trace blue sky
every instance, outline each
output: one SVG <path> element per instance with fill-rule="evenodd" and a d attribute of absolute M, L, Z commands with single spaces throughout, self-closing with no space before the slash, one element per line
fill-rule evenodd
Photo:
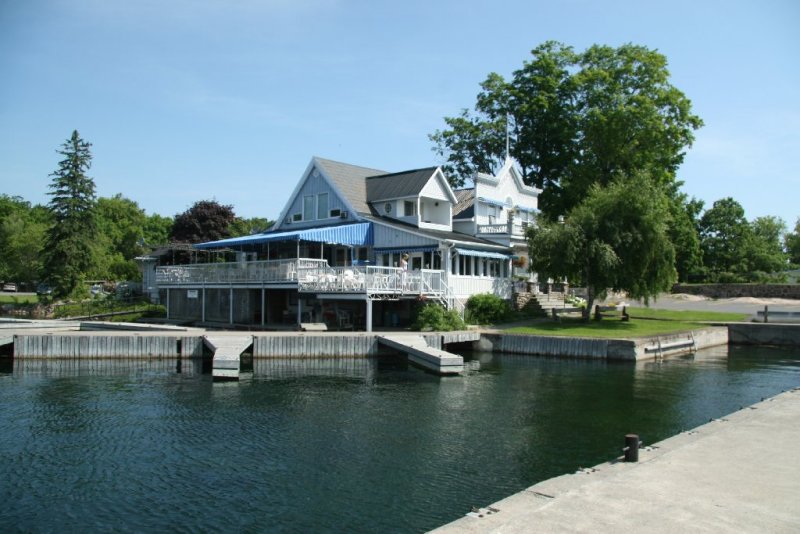
<path fill-rule="evenodd" d="M 149 212 L 171 216 L 206 198 L 233 205 L 238 216 L 275 218 L 313 155 L 394 172 L 439 164 L 427 135 L 444 126 L 442 118 L 472 107 L 481 81 L 492 71 L 508 76 L 521 66 L 532 48 L 547 40 L 557 40 L 582 50 L 595 43 L 617 46 L 632 41 L 666 54 L 673 83 L 692 100 L 694 110 L 705 122 L 679 173 L 685 192 L 707 203 L 731 195 L 745 207 L 747 218 L 776 214 L 792 226 L 800 214 L 800 179 L 796 164 L 800 143 L 800 3 L 794 0 L 712 1 L 496 1 L 199 0 L 0 0 L 0 192 L 46 204 L 49 178 L 59 159 L 55 151 L 76 128 L 93 146 L 94 163 L 90 172 L 102 197 L 121 193 Z"/>

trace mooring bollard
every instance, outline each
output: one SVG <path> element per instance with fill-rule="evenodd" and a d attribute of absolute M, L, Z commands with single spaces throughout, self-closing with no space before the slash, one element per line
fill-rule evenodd
<path fill-rule="evenodd" d="M 623 448 L 624 454 L 624 458 L 625 462 L 638 462 L 638 454 L 640 442 L 639 440 L 639 436 L 635 434 L 627 434 L 625 437 L 625 445 L 627 445 Z"/>

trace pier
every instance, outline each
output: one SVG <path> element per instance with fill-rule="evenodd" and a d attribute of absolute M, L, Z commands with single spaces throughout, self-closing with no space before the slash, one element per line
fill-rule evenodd
<path fill-rule="evenodd" d="M 253 346 L 253 339 L 252 335 L 203 335 L 204 344 L 213 352 L 212 375 L 215 380 L 219 379 L 224 380 L 239 380 L 241 354 Z"/>
<path fill-rule="evenodd" d="M 442 375 L 450 375 L 462 373 L 464 369 L 463 357 L 437 348 L 430 347 L 424 337 L 420 335 L 384 335 L 378 337 L 378 342 L 392 349 L 406 354 L 410 363 L 429 371 Z"/>
<path fill-rule="evenodd" d="M 638 463 L 625 463 L 620 459 L 542 482 L 496 503 L 470 511 L 465 502 L 466 516 L 434 531 L 439 534 L 473 532 L 581 532 L 604 533 L 633 532 L 800 532 L 800 463 L 795 446 L 800 440 L 800 387 L 640 450 Z"/>

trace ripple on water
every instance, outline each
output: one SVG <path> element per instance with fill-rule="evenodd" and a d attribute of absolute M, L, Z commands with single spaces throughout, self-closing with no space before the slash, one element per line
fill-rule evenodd
<path fill-rule="evenodd" d="M 305 362 L 301 373 L 286 362 L 271 362 L 246 382 L 219 384 L 204 376 L 179 375 L 167 369 L 135 366 L 126 372 L 116 364 L 110 374 L 81 375 L 82 369 L 32 371 L 0 377 L 0 458 L 0 529 L 29 531 L 176 531 L 220 530 L 314 532 L 368 531 L 418 532 L 463 515 L 472 506 L 483 506 L 544 478 L 607 460 L 618 450 L 619 436 L 634 428 L 645 435 L 669 435 L 798 384 L 798 355 L 787 351 L 738 351 L 712 353 L 650 365 L 625 365 L 500 356 L 482 362 L 483 369 L 455 379 L 439 378 L 399 366 L 380 367 L 356 362 L 314 368 Z"/>

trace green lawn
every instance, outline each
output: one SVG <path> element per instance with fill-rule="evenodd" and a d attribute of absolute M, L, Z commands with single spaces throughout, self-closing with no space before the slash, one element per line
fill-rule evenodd
<path fill-rule="evenodd" d="M 38 303 L 38 299 L 37 295 L 16 295 L 12 293 L 4 293 L 0 295 L 0 304 L 34 304 Z"/>
<path fill-rule="evenodd" d="M 629 307 L 627 311 L 631 317 L 630 321 L 624 322 L 617 317 L 611 317 L 598 321 L 592 320 L 585 322 L 577 317 L 563 317 L 559 323 L 551 320 L 533 323 L 528 326 L 517 326 L 504 330 L 510 333 L 555 336 L 606 338 L 620 338 L 641 337 L 666 334 L 682 331 L 696 330 L 705 326 L 701 322 L 729 322 L 747 320 L 748 314 L 704 311 L 678 311 Z"/>
<path fill-rule="evenodd" d="M 691 311 L 687 310 L 683 311 L 635 307 L 628 307 L 627 312 L 633 318 L 657 319 L 661 320 L 678 321 L 716 321 L 727 322 L 744 321 L 748 319 L 749 315 L 744 313 L 721 312 L 707 311 Z"/>
<path fill-rule="evenodd" d="M 625 338 L 651 336 L 682 331 L 697 330 L 703 326 L 698 323 L 675 321 L 632 320 L 625 322 L 616 319 L 605 319 L 601 321 L 592 320 L 587 323 L 577 318 L 563 318 L 560 322 L 547 321 L 534 323 L 528 326 L 520 326 L 509 328 L 504 332 L 512 333 L 551 336 L 584 337 L 597 338 Z"/>

